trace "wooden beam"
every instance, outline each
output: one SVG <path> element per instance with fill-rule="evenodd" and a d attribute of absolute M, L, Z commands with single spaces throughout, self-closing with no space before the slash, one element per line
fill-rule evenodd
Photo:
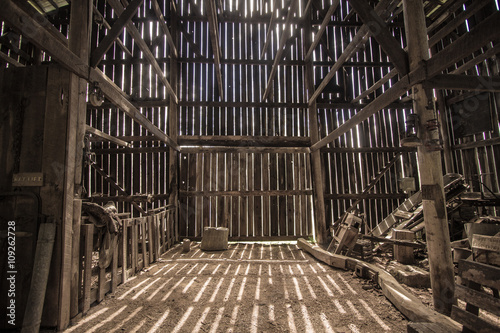
<path fill-rule="evenodd" d="M 246 146 L 248 147 L 252 146 L 269 147 L 310 147 L 310 138 L 306 137 L 294 137 L 272 136 L 179 136 L 178 141 L 179 145 L 185 145 L 192 146 L 196 145 L 215 146 L 235 146 L 242 147 Z"/>
<path fill-rule="evenodd" d="M 401 45 L 390 32 L 385 22 L 374 10 L 368 3 L 366 0 L 349 0 L 349 3 L 354 9 L 363 22 L 367 25 L 371 33 L 371 36 L 375 38 L 384 51 L 388 56 L 400 74 L 404 76 L 408 73 L 409 68 L 408 61 L 408 57 L 406 53 L 402 48 Z"/>
<path fill-rule="evenodd" d="M 479 141 L 470 142 L 468 143 L 458 144 L 451 147 L 452 150 L 460 150 L 477 148 L 491 146 L 495 146 L 500 145 L 500 137 L 495 137 L 497 138 L 493 138 Z"/>
<path fill-rule="evenodd" d="M 471 3 L 466 9 L 466 10 L 457 15 L 448 23 L 441 29 L 436 32 L 435 34 L 430 37 L 428 42 L 430 48 L 436 44 L 445 37 L 452 32 L 459 26 L 464 23 L 464 21 L 472 16 L 488 4 L 491 3 L 491 0 L 476 0 Z"/>
<path fill-rule="evenodd" d="M 92 54 L 90 64 L 91 67 L 96 67 L 106 52 L 107 52 L 114 42 L 123 31 L 126 24 L 129 23 L 132 18 L 137 12 L 138 8 L 145 0 L 133 0 L 127 7 L 120 15 L 116 21 L 111 29 L 99 44 Z"/>
<path fill-rule="evenodd" d="M 397 99 L 408 91 L 411 87 L 407 75 L 403 78 L 367 106 L 353 116 L 347 121 L 334 130 L 325 137 L 311 146 L 311 151 L 315 151 L 325 146 L 353 128 L 358 124 L 365 120 Z"/>
<path fill-rule="evenodd" d="M 22 64 L 16 60 L 10 57 L 4 53 L 0 51 L 0 60 L 1 60 L 10 64 L 16 67 L 24 67 L 26 66 Z"/>
<path fill-rule="evenodd" d="M 167 38 L 167 42 L 168 42 L 171 48 L 171 54 L 177 59 L 178 55 L 177 49 L 169 29 L 165 22 L 166 21 L 162 13 L 157 0 L 151 0 L 151 5 L 159 21 L 160 26 L 161 28 L 164 32 Z"/>
<path fill-rule="evenodd" d="M 217 196 L 281 196 L 304 195 L 311 195 L 313 190 L 263 190 L 241 191 L 190 191 L 180 190 L 178 195 L 185 197 L 197 197 L 204 196 L 202 197 Z"/>
<path fill-rule="evenodd" d="M 305 57 L 304 58 L 305 61 L 309 61 L 315 48 L 316 48 L 319 43 L 324 32 L 332 16 L 336 10 L 340 2 L 340 0 L 334 0 L 333 4 L 330 7 L 324 18 L 322 23 L 317 34 L 315 36 L 314 40 L 308 50 Z"/>
<path fill-rule="evenodd" d="M 500 12 L 497 11 L 474 27 L 474 29 L 462 36 L 428 60 L 427 63 L 427 75 L 429 78 L 441 73 L 442 71 L 491 42 L 500 38 L 500 31 L 498 28 L 498 23 L 500 20 Z"/>
<path fill-rule="evenodd" d="M 114 104 L 122 110 L 134 120 L 144 127 L 161 141 L 164 142 L 174 149 L 179 151 L 179 146 L 174 142 L 162 131 L 157 127 L 136 108 L 128 99 L 128 97 L 120 88 L 98 69 L 92 69 L 90 71 L 90 75 L 89 80 L 92 82 L 97 82 L 106 97 Z"/>
<path fill-rule="evenodd" d="M 274 7 L 271 13 L 271 16 L 266 34 L 264 45 L 261 52 L 260 57 L 260 59 L 263 59 L 266 52 L 271 39 L 271 33 L 273 29 L 271 28 L 273 27 L 276 16 L 276 11 L 278 7 L 278 2 L 280 1 L 275 1 L 274 3 Z"/>
<path fill-rule="evenodd" d="M 291 0 L 289 10 L 284 24 L 285 26 L 284 30 L 280 38 L 279 45 L 277 51 L 271 70 L 264 93 L 262 99 L 264 102 L 268 97 L 272 88 L 272 83 L 274 79 L 275 74 L 276 74 L 279 63 L 282 59 L 282 56 L 285 49 L 284 47 L 290 35 L 290 21 L 297 9 L 299 1 L 297 0 Z"/>
<path fill-rule="evenodd" d="M 431 88 L 438 89 L 461 90 L 496 92 L 500 92 L 500 77 L 496 76 L 478 76 L 466 75 L 444 74 L 439 74 L 425 81 L 424 86 Z"/>
<path fill-rule="evenodd" d="M 308 104 L 312 105 L 316 100 L 323 90 L 333 78 L 345 62 L 352 57 L 358 47 L 368 41 L 367 36 L 369 32 L 368 24 L 364 24 L 358 31 L 341 55 L 337 60 L 321 83 L 309 99 Z M 389 0 L 381 0 L 375 8 L 375 12 L 379 14 L 388 7 L 391 1 Z"/>
<path fill-rule="evenodd" d="M 460 74 L 465 72 L 473 68 L 478 64 L 484 61 L 489 58 L 491 58 L 495 56 L 499 53 L 500 53 L 500 44 L 498 44 L 493 47 L 475 57 L 456 69 L 450 72 L 450 74 Z"/>
<path fill-rule="evenodd" d="M 28 14 L 24 11 L 15 3 L 11 0 L 7 0 L 2 3 L 2 9 L 0 12 L 0 18 L 17 30 L 22 32 L 23 36 L 30 40 L 35 46 L 47 52 L 53 59 L 72 72 L 83 78 L 88 77 L 88 67 L 81 59 L 68 49 L 67 44 L 63 43 L 50 32 L 52 24 L 43 16 L 35 17 Z"/>
<path fill-rule="evenodd" d="M 381 87 L 387 82 L 394 77 L 398 75 L 398 71 L 394 67 L 391 71 L 378 81 L 369 88 L 362 93 L 351 101 L 351 103 L 357 103 L 362 99 L 366 97 L 377 89 Z"/>
<path fill-rule="evenodd" d="M 388 153 L 411 152 L 416 152 L 416 147 L 361 147 L 357 148 L 343 147 L 324 147 L 319 150 L 323 153 Z"/>
<path fill-rule="evenodd" d="M 218 24 L 217 19 L 216 10 L 214 1 L 206 1 L 205 5 L 209 22 L 209 31 L 212 48 L 214 56 L 214 61 L 216 76 L 220 98 L 222 100 L 224 99 L 222 75 L 221 72 L 221 63 L 220 65 L 221 52 L 219 42 Z"/>
<path fill-rule="evenodd" d="M 451 7 L 447 8 L 444 12 L 441 13 L 439 17 L 432 21 L 432 22 L 427 28 L 428 34 L 431 32 L 446 20 L 449 16 L 454 14 L 456 10 L 457 10 L 464 5 L 463 4 L 469 0 L 456 0 Z"/>
<path fill-rule="evenodd" d="M 184 154 L 211 153 L 256 153 L 260 154 L 267 153 L 286 153 L 290 154 L 301 153 L 309 153 L 310 149 L 307 147 L 253 147 L 249 146 L 245 147 L 215 146 L 216 147 L 205 146 L 199 147 L 181 147 L 180 152 Z"/>
<path fill-rule="evenodd" d="M 325 194 L 324 196 L 325 200 L 355 200 L 354 208 L 360 201 L 368 199 L 369 200 L 390 200 L 405 199 L 406 195 L 402 193 L 337 193 L 333 194 Z M 353 208 L 351 205 L 350 209 L 346 210 L 345 212 L 351 211 Z"/>
<path fill-rule="evenodd" d="M 131 146 L 129 143 L 115 137 L 111 136 L 107 134 L 88 125 L 86 125 L 85 128 L 86 132 L 94 135 L 101 138 L 114 143 L 119 146 L 128 147 L 130 148 Z"/>
<path fill-rule="evenodd" d="M 110 25 L 104 17 L 99 11 L 97 7 L 94 4 L 93 7 L 93 13 L 96 15 L 98 15 L 103 24 L 106 29 L 111 30 L 112 27 Z M 123 51 L 130 57 L 132 57 L 133 56 L 129 49 L 126 47 L 120 39 L 117 39 L 116 42 Z"/>
<path fill-rule="evenodd" d="M 166 88 L 168 93 L 173 100 L 178 104 L 178 98 L 176 94 L 172 88 L 161 68 L 155 58 L 155 57 L 142 37 L 141 34 L 136 27 L 132 22 L 128 22 L 126 26 L 129 34 L 133 37 L 134 41 L 139 47 L 143 53 L 144 57 L 148 60 L 154 72 L 155 72 L 159 79 Z M 108 0 L 108 2 L 118 15 L 120 15 L 124 12 L 124 8 L 119 0 Z"/>

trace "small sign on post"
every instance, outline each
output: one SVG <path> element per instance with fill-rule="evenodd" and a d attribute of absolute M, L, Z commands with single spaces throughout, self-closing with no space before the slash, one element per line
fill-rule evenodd
<path fill-rule="evenodd" d="M 43 173 L 18 173 L 13 175 L 12 184 L 12 186 L 17 187 L 17 186 L 32 187 L 39 187 L 43 186 Z"/>

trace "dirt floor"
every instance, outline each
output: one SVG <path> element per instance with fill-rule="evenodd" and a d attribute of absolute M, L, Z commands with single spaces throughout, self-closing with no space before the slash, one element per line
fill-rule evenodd
<path fill-rule="evenodd" d="M 319 262 L 293 244 L 231 244 L 228 250 L 221 252 L 204 252 L 199 249 L 199 244 L 193 244 L 190 253 L 183 254 L 179 245 L 166 253 L 160 261 L 119 287 L 115 295 L 107 296 L 103 302 L 91 308 L 88 314 L 68 328 L 65 332 L 285 332 L 377 332 L 381 331 L 406 332 L 407 321 L 391 303 L 371 284 L 354 276 L 351 272 L 334 269 Z"/>

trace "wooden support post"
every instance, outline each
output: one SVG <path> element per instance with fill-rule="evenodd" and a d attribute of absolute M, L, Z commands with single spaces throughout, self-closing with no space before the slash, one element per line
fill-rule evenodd
<path fill-rule="evenodd" d="M 128 250 L 128 232 L 129 220 L 123 220 L 122 223 L 123 223 L 122 228 L 122 283 L 125 283 L 127 280 L 127 276 L 128 260 L 130 252 Z"/>
<path fill-rule="evenodd" d="M 75 317 L 79 312 L 79 303 L 78 305 L 79 295 L 78 295 L 80 288 L 79 272 L 80 266 L 80 242 L 81 220 L 81 214 L 82 200 L 76 198 L 73 203 L 74 204 L 73 211 L 73 226 L 72 249 L 72 257 L 71 280 L 71 286 L 70 309 L 70 318 Z"/>
<path fill-rule="evenodd" d="M 148 242 L 149 262 L 153 262 L 156 258 L 154 254 L 154 243 L 156 242 L 153 238 L 153 232 L 152 227 L 153 229 L 153 224 L 154 216 L 148 216 L 147 219 L 147 224 Z"/>
<path fill-rule="evenodd" d="M 179 152 L 169 148 L 168 185 L 167 189 L 169 195 L 168 204 L 176 207 L 173 212 L 167 212 L 164 216 L 168 218 L 163 220 L 167 223 L 161 225 L 169 226 L 169 220 L 173 221 L 175 230 L 173 235 L 169 233 L 168 241 L 171 246 L 171 240 L 178 241 L 178 197 L 178 176 Z M 178 134 L 179 130 L 179 107 L 177 102 L 174 98 L 169 98 L 168 116 L 169 120 L 169 127 L 168 132 L 172 141 L 177 145 Z M 177 59 L 172 57 L 170 61 L 170 81 L 174 92 L 178 92 L 178 63 Z M 172 15 L 171 20 L 171 30 L 175 46 L 178 47 L 179 40 L 178 33 L 178 23 L 177 14 L 175 9 L 175 5 L 171 1 L 171 11 Z M 171 219 L 168 219 L 169 215 L 173 215 Z"/>
<path fill-rule="evenodd" d="M 92 268 L 92 256 L 93 242 L 93 238 L 94 224 L 85 224 L 81 226 L 82 230 L 81 232 L 84 237 L 84 244 L 83 248 L 84 262 L 83 288 L 83 296 L 82 313 L 86 314 L 90 308 L 91 300 L 91 290 Z"/>
<path fill-rule="evenodd" d="M 454 301 L 454 290 L 455 284 L 451 248 L 443 183 L 443 175 L 440 151 L 430 151 L 424 146 L 419 146 L 418 151 L 418 160 L 420 175 L 427 242 L 434 306 L 438 312 L 449 315 Z M 410 71 L 416 69 L 422 61 L 428 60 L 428 46 L 424 11 L 422 3 L 417 1 L 403 0 L 405 24 L 407 38 L 410 67 Z M 415 84 L 413 88 L 414 111 L 420 116 L 419 137 L 425 142 L 427 138 L 427 131 L 426 127 L 427 121 L 437 118 L 433 109 L 427 106 L 433 95 L 424 89 L 423 84 Z"/>
<path fill-rule="evenodd" d="M 394 245 L 394 259 L 403 264 L 414 264 L 414 256 L 413 247 L 409 247 L 400 245 Z M 393 230 L 393 238 L 396 240 L 402 240 L 413 241 L 415 237 L 414 232 L 407 230 Z"/>
<path fill-rule="evenodd" d="M 326 244 L 328 241 L 328 229 L 326 225 L 323 180 L 322 174 L 321 155 L 320 150 L 315 150 L 309 154 L 311 160 L 313 181 L 313 193 L 315 221 L 315 230 L 317 241 L 322 244 Z M 319 133 L 319 128 L 316 102 L 315 99 L 309 107 L 309 118 L 311 143 L 316 143 L 320 140 Z M 312 62 L 310 59 L 306 64 L 306 74 L 307 88 L 310 94 L 314 93 L 313 72 Z M 304 53 L 310 48 L 311 42 L 310 22 L 309 22 L 305 22 L 305 29 L 306 29 L 304 46 L 305 48 Z M 310 19 L 309 13 L 304 13 L 304 17 L 309 21 Z"/>

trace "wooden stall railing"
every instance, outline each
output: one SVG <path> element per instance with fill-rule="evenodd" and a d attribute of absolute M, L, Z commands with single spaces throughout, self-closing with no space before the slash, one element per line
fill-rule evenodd
<path fill-rule="evenodd" d="M 109 267 L 100 267 L 103 266 L 95 263 L 101 260 L 101 253 L 94 250 L 94 234 L 95 228 L 93 224 L 81 224 L 80 255 L 80 263 L 78 291 L 73 294 L 78 296 L 79 313 L 86 314 L 94 302 L 101 302 L 107 293 L 114 293 L 118 285 L 124 283 L 142 269 L 148 267 L 154 262 L 178 240 L 178 235 L 174 224 L 176 210 L 176 206 L 168 206 L 162 211 L 154 212 L 150 215 L 136 218 L 129 218 L 121 220 L 122 228 L 117 241 L 108 252 L 112 257 Z"/>

